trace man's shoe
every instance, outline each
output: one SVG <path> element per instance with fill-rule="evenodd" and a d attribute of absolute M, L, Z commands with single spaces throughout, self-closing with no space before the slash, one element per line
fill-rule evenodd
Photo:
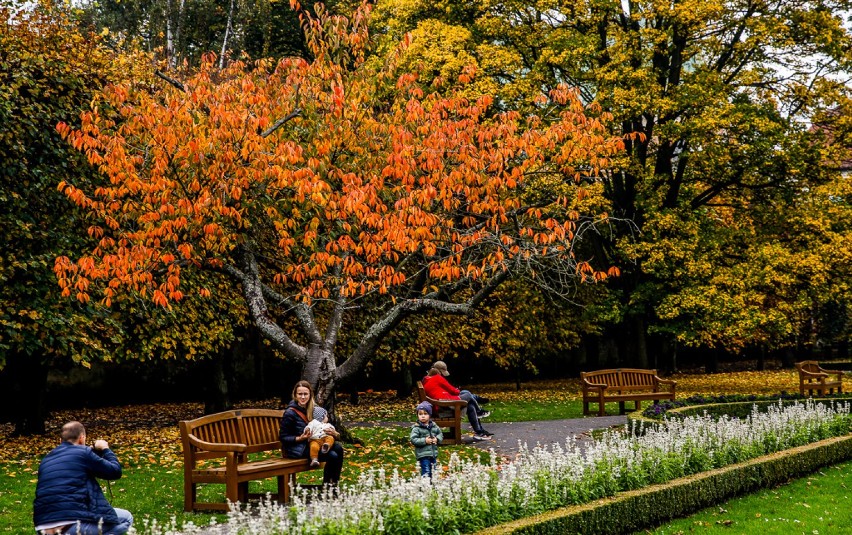
<path fill-rule="evenodd" d="M 477 413 L 478 418 L 482 419 L 485 418 L 489 417 L 491 414 L 491 412 L 486 410 L 482 411 Z"/>
<path fill-rule="evenodd" d="M 318 459 L 314 458 L 315 459 L 312 459 L 310 464 L 310 468 L 316 468 L 320 466 L 320 462 Z"/>
<path fill-rule="evenodd" d="M 484 430 L 478 431 L 480 432 L 475 433 L 473 439 L 479 441 L 483 441 L 492 440 L 493 434 L 488 432 Z"/>

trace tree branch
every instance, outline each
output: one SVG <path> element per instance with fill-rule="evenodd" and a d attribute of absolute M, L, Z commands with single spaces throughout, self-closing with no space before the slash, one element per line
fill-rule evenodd
<path fill-rule="evenodd" d="M 442 290 L 428 294 L 424 298 L 408 299 L 397 302 L 385 315 L 371 326 L 362 338 L 360 343 L 353 353 L 335 370 L 335 381 L 344 381 L 359 371 L 368 358 L 375 353 L 375 350 L 389 332 L 408 316 L 425 311 L 435 311 L 447 314 L 460 315 L 469 314 L 500 286 L 508 277 L 510 273 L 508 269 L 497 268 L 496 273 L 488 280 L 484 286 L 466 301 L 462 303 L 452 303 L 436 299 Z"/>
<path fill-rule="evenodd" d="M 186 93 L 186 88 L 183 83 L 166 75 L 160 70 L 155 70 L 155 75 L 168 83 L 174 87 Z"/>
<path fill-rule="evenodd" d="M 260 286 L 263 297 L 275 306 L 282 306 L 286 308 L 288 312 L 291 310 L 300 322 L 304 333 L 310 343 L 321 344 L 322 338 L 317 326 L 311 309 L 303 303 L 298 303 L 282 295 L 267 285 L 260 281 L 258 276 L 257 282 Z M 247 275 L 233 265 L 227 265 L 222 269 L 230 275 L 242 283 Z"/>
<path fill-rule="evenodd" d="M 262 138 L 266 138 L 286 123 L 300 115 L 302 110 L 299 108 L 297 108 L 284 117 L 275 122 L 270 128 L 260 134 Z"/>
<path fill-rule="evenodd" d="M 289 357 L 301 362 L 305 361 L 308 350 L 292 341 L 278 324 L 274 322 L 269 314 L 258 272 L 258 266 L 253 254 L 249 251 L 244 249 L 242 255 L 243 269 L 239 270 L 231 266 L 225 266 L 224 270 L 238 280 L 241 284 L 248 309 L 255 324 L 267 339 L 272 342 Z"/>

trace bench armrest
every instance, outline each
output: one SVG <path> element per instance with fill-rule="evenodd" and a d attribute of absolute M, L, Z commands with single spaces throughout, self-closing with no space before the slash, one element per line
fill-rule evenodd
<path fill-rule="evenodd" d="M 668 379 L 662 379 L 658 377 L 655 377 L 658 383 L 661 384 L 668 384 L 676 387 L 677 381 Z"/>
<path fill-rule="evenodd" d="M 426 401 L 436 406 L 441 407 L 456 407 L 463 408 L 467 406 L 468 402 L 464 400 L 436 400 L 427 397 Z"/>
<path fill-rule="evenodd" d="M 601 383 L 592 383 L 585 379 L 582 379 L 582 380 L 584 387 L 589 388 L 593 388 L 598 389 L 605 390 L 609 385 Z"/>
<path fill-rule="evenodd" d="M 200 440 L 190 433 L 187 438 L 190 444 L 200 449 L 207 451 L 244 453 L 248 447 L 245 444 L 233 443 L 212 443 Z"/>

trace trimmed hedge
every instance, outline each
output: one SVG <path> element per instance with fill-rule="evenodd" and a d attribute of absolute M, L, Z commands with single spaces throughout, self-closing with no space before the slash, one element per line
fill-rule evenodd
<path fill-rule="evenodd" d="M 822 467 L 852 459 L 852 434 L 818 442 L 765 456 L 715 470 L 628 492 L 587 504 L 566 507 L 547 513 L 499 525 L 480 531 L 478 535 L 519 534 L 588 534 L 615 535 L 632 532 L 657 525 L 674 518 L 687 515 L 735 496 L 778 485 L 813 472 Z"/>

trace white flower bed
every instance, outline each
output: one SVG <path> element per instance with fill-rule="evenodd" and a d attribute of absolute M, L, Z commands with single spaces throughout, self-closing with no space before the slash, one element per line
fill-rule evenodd
<path fill-rule="evenodd" d="M 668 420 L 639 434 L 608 432 L 583 452 L 570 440 L 563 446 L 523 448 L 515 461 L 499 465 L 494 454 L 489 467 L 452 458 L 446 475 L 431 482 L 419 477 L 404 479 L 394 472 L 389 479 L 382 469 L 365 472 L 355 484 L 343 487 L 339 492 L 310 496 L 296 489 L 291 508 L 268 502 L 252 513 L 232 511 L 222 533 L 245 535 L 321 534 L 414 533 L 468 532 L 503 521 L 528 516 L 567 505 L 586 502 L 622 491 L 657 483 L 851 432 L 850 402 L 821 405 L 809 401 L 784 407 L 779 404 L 763 414 L 755 411 L 745 420 L 704 416 Z M 143 526 L 141 531 L 155 535 L 193 534 L 201 530 L 189 524 L 182 531 L 173 526 Z"/>

